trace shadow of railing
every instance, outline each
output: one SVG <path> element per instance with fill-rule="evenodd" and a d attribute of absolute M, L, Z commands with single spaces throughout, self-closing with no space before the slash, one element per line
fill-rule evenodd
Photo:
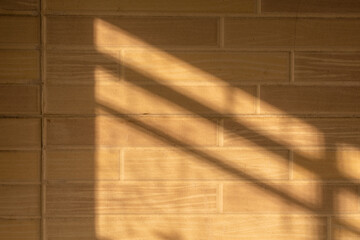
<path fill-rule="evenodd" d="M 208 106 L 177 91 L 173 88 L 165 85 L 147 76 L 125 64 L 113 57 L 105 54 L 104 57 L 118 63 L 120 68 L 136 78 L 146 79 L 147 84 L 138 84 L 137 82 L 127 81 L 126 83 L 140 88 L 148 93 L 161 99 L 163 99 L 180 107 L 194 115 L 206 120 L 213 124 L 218 124 L 218 120 L 223 114 Z M 280 190 L 275 188 L 259 179 L 235 167 L 225 163 L 221 160 L 205 152 L 198 149 L 186 147 L 180 149 L 188 154 L 195 155 L 198 159 L 211 164 L 222 170 L 227 172 L 239 179 L 244 179 L 249 180 L 257 186 L 285 200 L 302 208 L 309 213 L 320 214 L 332 214 L 335 210 L 335 200 L 336 196 L 324 192 L 322 197 L 323 205 L 327 205 L 329 209 L 324 210 L 319 206 L 304 202 Z M 139 130 L 144 131 L 154 136 L 162 141 L 166 144 L 173 146 L 186 146 L 187 144 L 178 139 L 171 136 L 160 129 L 149 125 L 129 115 L 125 109 L 120 109 L 116 106 L 112 107 L 95 99 L 97 106 L 109 114 L 125 119 L 133 127 Z M 234 119 L 227 115 L 228 125 L 223 126 L 225 131 L 231 131 L 235 128 L 242 129 L 249 134 L 245 136 L 240 134 L 240 137 L 245 138 L 257 146 L 267 151 L 271 151 L 267 146 L 284 149 L 288 150 L 292 148 L 283 143 L 273 139 L 244 124 L 238 119 Z M 302 160 L 301 162 L 297 161 L 296 163 L 313 172 L 318 176 L 321 181 L 326 181 L 322 177 L 323 173 L 319 170 L 311 169 L 314 160 L 295 150 L 295 154 L 300 155 Z M 346 182 L 348 184 L 359 185 L 356 181 L 345 176 L 334 166 L 330 166 L 329 170 L 340 176 L 337 180 Z M 332 139 L 328 139 L 326 135 L 331 135 L 331 131 L 327 132 L 323 132 L 324 142 L 323 147 L 336 147 L 337 142 Z M 337 220 L 338 224 L 350 231 L 360 236 L 360 230 L 356 227 L 344 222 Z M 317 129 L 321 129 L 321 126 L 312 121 L 302 117 L 301 120 Z M 345 143 L 356 146 L 357 142 L 352 142 L 347 139 L 343 139 Z M 346 189 L 352 191 L 352 194 L 358 195 L 356 188 Z M 224 81 L 227 84 L 236 87 L 233 83 Z M 296 115 L 287 114 L 295 118 Z M 262 142 L 267 144 L 265 145 L 258 144 Z M 115 75 L 119 73 L 115 72 L 111 73 Z M 271 154 L 277 154 L 274 150 Z M 227 129 L 229 125 L 233 127 Z M 112 69 L 108 69 L 110 73 Z M 326 158 L 331 156 L 323 156 Z M 237 133 L 231 133 L 236 135 Z"/>
<path fill-rule="evenodd" d="M 285 149 L 301 157 L 301 161 L 292 162 L 314 173 L 319 178 L 321 183 L 325 184 L 328 182 L 321 169 L 313 169 L 313 159 L 299 151 L 294 150 L 294 146 L 282 140 L 271 138 L 254 127 L 249 126 L 243 119 L 234 117 L 233 115 L 225 115 L 212 107 L 207 105 L 176 90 L 176 88 L 166 85 L 161 82 L 146 75 L 115 57 L 99 51 L 99 57 L 116 63 L 118 67 L 136 78 L 146 79 L 146 85 L 139 82 L 128 80 L 124 83 L 138 87 L 147 93 L 160 99 L 162 99 L 187 111 L 190 115 L 199 117 L 207 121 L 212 124 L 217 125 L 220 118 L 226 118 L 227 124 L 222 126 L 224 131 L 231 132 L 232 135 L 243 138 L 258 148 L 282 158 L 284 157 L 271 149 Z M 181 147 L 179 149 L 187 154 L 193 155 L 198 160 L 211 165 L 228 173 L 238 179 L 251 181 L 254 185 L 287 202 L 299 207 L 309 214 L 320 214 L 331 215 L 335 213 L 337 205 L 336 196 L 323 190 L 320 204 L 314 204 L 300 200 L 294 196 L 276 188 L 258 177 L 256 177 L 245 171 L 223 161 L 222 159 L 208 153 L 200 148 L 193 148 L 183 141 L 166 132 L 160 128 L 152 126 L 140 120 L 136 117 L 143 114 L 129 114 L 128 110 L 97 99 L 93 95 L 94 107 L 102 110 L 105 114 L 116 116 L 116 119 L 125 120 L 133 128 L 153 136 L 167 145 Z M 311 116 L 304 117 L 297 115 L 284 112 L 288 117 L 299 118 L 306 124 L 316 129 L 322 134 L 323 140 L 321 146 L 323 149 L 336 147 L 339 144 L 346 144 L 357 148 L 359 143 L 359 136 L 347 129 L 345 135 L 354 137 L 343 138 L 341 142 L 333 138 L 332 126 L 323 127 L 320 122 L 313 121 Z M 354 188 L 346 188 L 346 191 L 350 191 L 354 195 L 359 195 L 357 188 L 359 183 L 355 180 L 345 175 L 335 166 L 330 165 L 328 171 L 332 171 L 335 175 L 339 176 L 336 180 L 349 185 L 357 186 Z M 336 220 L 339 225 L 360 237 L 360 229 L 344 221 Z M 181 239 L 181 236 L 176 232 L 172 235 L 158 233 L 159 237 L 166 239 Z M 120 74 L 107 66 L 101 66 L 110 74 L 116 77 Z M 224 84 L 236 88 L 240 86 L 230 81 L 222 80 Z M 199 70 L 211 75 L 216 74 L 203 68 Z M 322 158 L 326 159 L 334 157 L 325 154 Z M 110 22 L 115 29 L 119 27 Z M 221 76 L 215 76 L 216 78 L 221 80 Z M 289 159 L 283 159 L 285 164 Z M 118 29 L 123 33 L 125 29 Z M 167 52 L 163 48 L 161 51 Z M 237 129 L 240 131 L 233 131 Z"/>

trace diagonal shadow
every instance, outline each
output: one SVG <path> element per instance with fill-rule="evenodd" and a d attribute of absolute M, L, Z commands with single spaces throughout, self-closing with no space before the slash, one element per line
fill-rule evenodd
<path fill-rule="evenodd" d="M 140 73 L 135 71 L 127 66 L 122 65 L 117 59 L 110 56 L 106 56 L 107 58 L 111 58 L 112 61 L 116 62 L 133 75 L 138 75 L 144 78 L 146 77 L 150 85 L 143 85 L 132 82 L 127 82 L 137 86 L 151 94 L 159 97 L 179 106 L 195 115 L 207 120 L 208 121 L 213 124 L 218 124 L 218 117 L 223 115 L 214 109 L 169 87 L 162 84 L 145 76 Z M 268 151 L 272 151 L 265 147 L 270 146 L 276 148 L 285 149 L 289 150 L 289 147 L 280 142 L 270 138 L 252 128 L 230 118 L 226 118 L 230 126 L 234 126 L 238 129 L 243 129 L 249 134 L 245 135 L 241 135 L 237 133 L 232 133 L 247 139 L 256 145 Z M 303 161 L 299 163 L 304 167 L 309 168 L 313 162 L 310 158 L 300 153 L 295 153 L 302 157 Z M 357 182 L 341 174 L 337 168 L 333 168 L 332 170 L 336 172 L 341 177 L 340 180 L 356 184 Z M 125 109 L 122 111 L 117 112 L 112 111 L 112 115 L 126 115 L 127 113 Z M 330 141 L 323 146 L 333 146 L 333 142 Z M 234 130 L 226 125 L 223 127 L 228 131 Z M 260 142 L 265 143 L 269 143 L 265 146 L 258 143 Z M 321 177 L 321 172 L 319 171 L 315 173 Z M 273 152 L 274 154 L 278 154 L 277 152 Z M 279 157 L 283 157 L 280 154 Z"/>
<path fill-rule="evenodd" d="M 124 66 L 119 60 L 113 57 L 105 55 L 104 57 L 109 58 L 113 61 L 126 68 L 126 72 L 131 72 L 132 75 L 138 75 L 150 81 L 151 85 L 142 85 L 135 82 L 127 82 L 136 85 L 150 93 L 175 104 L 191 112 L 196 115 L 206 119 L 213 124 L 217 124 L 217 120 L 209 115 L 221 116 L 222 114 L 211 108 L 193 99 L 188 97 L 183 94 L 148 77 L 133 69 L 128 66 Z M 319 212 L 319 208 L 302 202 L 292 197 L 287 194 L 272 187 L 256 178 L 245 173 L 240 170 L 222 162 L 221 159 L 217 159 L 201 151 L 193 149 L 186 149 L 186 151 L 201 158 L 203 160 L 209 162 L 226 171 L 238 177 L 252 180 L 256 185 L 265 189 L 286 200 L 296 204 L 309 211 L 314 212 Z M 288 149 L 289 148 L 282 143 L 272 139 L 230 118 L 230 125 L 234 126 L 238 129 L 246 129 L 252 137 L 240 135 L 241 137 L 246 138 L 262 148 L 264 148 L 268 151 L 265 147 L 257 142 L 267 142 L 272 146 Z M 151 133 L 166 143 L 170 143 L 173 145 L 182 146 L 186 144 L 170 136 L 158 129 L 152 127 L 129 116 L 127 116 L 129 123 L 135 127 Z M 126 111 L 113 108 L 103 103 L 97 103 L 100 108 L 113 115 L 126 115 Z M 348 183 L 356 184 L 356 182 L 345 176 L 335 167 L 331 167 L 331 171 L 333 171 L 340 176 L 340 180 L 345 181 Z M 297 163 L 312 171 L 311 167 L 312 163 L 311 159 L 303 155 L 302 156 L 302 161 Z M 360 231 L 356 227 L 343 223 L 339 223 L 351 231 L 360 235 Z M 325 139 L 325 147 L 336 145 L 336 141 L 329 139 Z M 334 209 L 333 196 L 327 197 L 322 200 L 325 201 L 331 201 L 330 206 Z M 308 123 L 314 125 L 319 129 L 321 127 L 312 122 L 303 119 Z M 316 174 L 321 177 L 321 172 L 317 170 Z M 352 193 L 359 194 L 355 189 Z M 261 141 L 253 141 L 254 137 L 257 140 Z M 185 106 L 192 106 L 191 109 Z M 225 129 L 230 131 L 233 129 Z M 118 73 L 112 73 L 116 75 Z"/>
<path fill-rule="evenodd" d="M 181 150 L 191 154 L 208 163 L 210 163 L 223 170 L 237 177 L 238 178 L 250 180 L 257 186 L 262 188 L 308 211 L 318 213 L 322 211 L 318 206 L 307 204 L 279 190 L 244 172 L 230 165 L 223 162 L 222 160 L 210 155 L 205 152 L 198 149 L 182 148 Z M 155 128 L 126 114 L 125 109 L 113 108 L 106 104 L 97 101 L 96 105 L 111 115 L 126 115 L 125 119 L 132 126 L 143 131 L 148 132 L 169 145 L 182 146 L 187 144 L 173 137 L 157 128 Z M 211 108 L 204 105 L 166 86 L 159 84 L 154 81 L 153 83 L 159 85 L 155 88 L 150 85 L 140 86 L 144 89 L 162 98 L 172 101 L 176 99 L 175 103 L 179 105 L 179 99 L 181 99 L 181 106 L 185 105 L 188 106 L 195 106 L 195 109 L 201 109 L 205 112 L 209 112 L 217 115 L 221 115 Z M 234 120 L 230 120 L 232 125 L 234 124 L 251 132 L 251 136 L 256 136 L 256 138 L 271 142 L 271 144 L 279 148 L 288 148 L 280 143 L 261 134 Z M 209 115 L 193 112 L 195 114 L 207 120 L 212 123 L 217 124 L 217 119 Z M 356 227 L 342 224 L 350 231 L 360 235 L 360 231 Z M 305 167 L 310 166 L 312 160 L 303 155 L 304 161 L 300 162 Z M 342 176 L 342 180 L 355 184 L 357 184 L 350 179 Z M 257 146 L 264 148 L 268 151 L 270 150 L 261 145 Z M 357 194 L 357 190 L 352 193 Z M 114 59 L 112 60 L 116 61 L 118 60 Z M 274 152 L 272 153 L 276 154 L 278 153 Z"/>
<path fill-rule="evenodd" d="M 128 83 L 136 85 L 151 94 L 159 97 L 173 103 L 206 120 L 214 124 L 218 124 L 217 119 L 213 117 L 224 115 L 210 107 L 187 96 L 144 75 L 128 66 L 126 66 L 117 59 L 108 55 L 104 55 L 103 58 L 110 58 L 120 66 L 124 68 L 133 75 L 138 75 L 150 81 L 151 85 L 144 85 L 129 81 Z M 317 206 L 307 203 L 302 202 L 288 194 L 275 188 L 268 184 L 230 165 L 225 163 L 220 159 L 210 155 L 207 153 L 198 149 L 182 148 L 182 150 L 195 156 L 205 162 L 210 163 L 227 172 L 239 178 L 251 180 L 257 186 L 263 188 L 272 193 L 310 212 L 318 213 L 322 210 Z M 159 139 L 168 144 L 179 146 L 187 145 L 179 139 L 173 137 L 160 129 L 151 126 L 127 114 L 125 109 L 121 109 L 113 107 L 101 102 L 97 102 L 96 105 L 111 115 L 126 115 L 127 122 L 133 127 L 148 132 L 155 136 Z M 265 147 L 270 146 L 289 150 L 288 146 L 281 142 L 270 138 L 254 129 L 249 127 L 242 123 L 229 118 L 227 120 L 230 125 L 238 129 L 242 129 L 250 134 L 242 135 L 238 132 L 233 132 L 232 134 L 245 138 L 251 142 L 267 151 L 272 151 Z M 304 155 L 301 156 L 303 160 L 296 163 L 311 170 L 312 160 Z M 345 181 L 350 184 L 356 184 L 358 183 L 343 175 L 335 166 L 331 170 L 336 172 L 341 177 L 340 180 Z M 360 235 L 360 230 L 353 226 L 344 223 L 340 223 L 346 228 L 356 234 Z M 332 146 L 337 143 L 331 139 L 326 139 L 324 146 Z M 320 126 L 313 122 L 308 121 L 305 118 L 304 120 L 321 130 Z M 115 75 L 119 74 L 111 69 L 107 70 Z M 233 128 L 227 128 L 227 124 L 224 129 L 231 132 Z M 317 171 L 314 173 L 321 177 L 321 172 Z M 331 199 L 324 198 L 323 201 L 333 200 L 331 196 Z M 266 145 L 261 145 L 265 142 L 269 143 Z M 358 194 L 356 190 L 352 194 Z M 324 135 L 330 134 L 325 132 Z M 334 207 L 332 202 L 330 205 Z M 277 154 L 277 152 L 272 153 Z"/>

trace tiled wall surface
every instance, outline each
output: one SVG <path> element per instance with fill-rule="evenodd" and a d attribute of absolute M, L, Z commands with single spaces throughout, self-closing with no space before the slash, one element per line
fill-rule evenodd
<path fill-rule="evenodd" d="M 318 240 L 354 240 L 360 237 L 360 0 L 140 0 L 0 0 L 0 239 L 53 240 L 231 240 L 235 239 Z"/>

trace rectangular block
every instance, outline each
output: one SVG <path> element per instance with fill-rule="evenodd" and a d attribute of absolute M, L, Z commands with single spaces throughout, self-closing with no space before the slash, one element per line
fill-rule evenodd
<path fill-rule="evenodd" d="M 332 213 L 344 212 L 353 213 L 359 211 L 358 202 L 358 189 L 356 185 L 335 184 L 303 183 L 285 183 L 281 184 L 253 183 L 224 183 L 224 212 L 229 213 L 235 212 L 242 213 L 309 213 L 313 214 Z"/>
<path fill-rule="evenodd" d="M 0 13 L 3 14 L 22 13 L 33 13 L 37 11 L 39 6 L 39 0 L 2 0 L 0 3 Z"/>
<path fill-rule="evenodd" d="M 48 0 L 46 4 L 47 10 L 60 11 L 105 11 L 128 12 L 155 12 L 178 13 L 252 13 L 256 11 L 256 1 L 252 0 L 232 0 L 224 2 L 220 0 L 198 0 L 194 2 L 190 0 L 176 1 L 170 2 L 159 0 L 154 0 L 150 2 L 145 0 L 137 1 L 110 0 L 99 2 L 95 0 L 77 0 L 73 1 L 69 0 Z"/>
<path fill-rule="evenodd" d="M 36 50 L 0 50 L 0 83 L 28 83 L 39 82 L 40 77 L 39 73 L 40 69 L 40 65 L 39 52 Z"/>
<path fill-rule="evenodd" d="M 300 152 L 294 154 L 293 178 L 297 180 L 335 180 L 350 181 L 360 178 L 360 166 L 359 162 L 360 156 L 360 151 L 354 149 L 344 150 L 340 149 L 334 150 L 318 150 L 302 149 L 298 151 Z"/>
<path fill-rule="evenodd" d="M 16 46 L 18 44 L 26 44 L 37 45 L 39 44 L 40 30 L 40 22 L 38 17 L 22 16 L 0 16 L 0 35 L 2 36 L 0 40 L 0 45 L 12 46 Z"/>
<path fill-rule="evenodd" d="M 288 167 L 289 155 L 288 151 L 274 150 L 275 154 L 264 151 L 241 149 L 209 149 L 205 148 L 197 149 L 166 149 L 161 148 L 157 149 L 133 149 L 125 150 L 124 157 L 124 178 L 127 180 L 186 180 L 197 179 L 205 180 L 244 179 L 248 176 L 258 179 L 288 179 Z"/>
<path fill-rule="evenodd" d="M 1 220 L 0 218 L 0 237 L 4 239 L 14 239 L 35 240 L 39 240 L 41 235 L 40 232 L 41 232 L 40 227 L 40 220 L 38 219 L 6 219 L 2 218 Z"/>
<path fill-rule="evenodd" d="M 264 52 L 233 52 L 191 52 L 171 51 L 166 53 L 161 51 L 137 50 L 139 51 L 124 51 L 122 61 L 125 66 L 125 78 L 130 82 L 139 82 L 150 83 L 154 80 L 166 84 L 170 84 L 178 82 L 185 83 L 199 82 L 200 83 L 212 83 L 225 84 L 229 82 L 235 83 L 244 82 L 285 82 L 289 81 L 289 53 L 283 52 L 266 53 Z"/>
<path fill-rule="evenodd" d="M 312 48 L 316 49 L 351 48 L 360 48 L 360 33 L 358 30 L 360 27 L 360 19 L 334 18 L 225 18 L 225 46 L 230 47 L 253 48 Z"/>
<path fill-rule="evenodd" d="M 175 215 L 167 214 L 165 215 L 132 215 L 112 216 L 100 215 L 95 218 L 51 218 L 47 219 L 47 231 L 49 239 L 56 240 L 79 240 L 99 238 L 115 240 L 125 239 L 128 240 L 143 239 L 152 240 L 175 239 L 198 240 L 216 240 L 220 239 L 227 240 L 235 239 L 244 240 L 272 239 L 281 240 L 286 240 L 290 239 L 299 240 L 326 240 L 326 217 L 292 216 L 254 216 L 232 215 Z M 93 228 L 97 229 L 96 233 L 88 230 Z"/>
<path fill-rule="evenodd" d="M 334 86 L 328 87 L 330 86 L 262 86 L 260 92 L 260 108 L 261 113 L 281 114 L 292 113 L 360 113 L 360 88 L 354 86 L 348 87 Z"/>
<path fill-rule="evenodd" d="M 39 86 L 18 86 L 14 85 L 10 86 L 8 85 L 0 86 L 0 113 L 10 114 L 15 113 L 25 113 L 29 114 L 31 113 L 35 114 L 40 112 L 40 91 Z"/>
<path fill-rule="evenodd" d="M 295 47 L 294 31 L 295 33 L 295 19 L 291 18 L 225 18 L 225 29 L 224 36 L 225 46 L 232 47 L 255 47 L 253 48 L 262 47 Z"/>
<path fill-rule="evenodd" d="M 267 117 L 261 117 L 257 118 L 253 117 L 233 119 L 229 118 L 224 120 L 224 146 L 256 146 L 266 150 L 269 147 L 288 147 L 311 146 L 326 146 L 335 147 L 341 144 L 345 144 L 357 146 L 360 142 L 360 120 L 357 118 L 315 118 Z"/>
<path fill-rule="evenodd" d="M 72 150 L 68 151 L 64 150 L 48 150 L 46 153 L 46 173 L 48 180 L 115 180 L 120 179 L 120 154 L 118 150 L 98 150 L 94 151 L 88 150 Z"/>
<path fill-rule="evenodd" d="M 40 169 L 41 155 L 39 151 L 0 151 L 0 181 L 40 181 Z"/>
<path fill-rule="evenodd" d="M 40 216 L 40 185 L 0 185 L 0 216 Z"/>
<path fill-rule="evenodd" d="M 76 184 L 51 184 L 47 186 L 47 200 L 46 207 L 48 216 L 71 215 L 115 214 L 118 213 L 213 213 L 217 210 L 217 183 L 212 184 L 202 183 L 197 184 L 185 183 L 173 184 L 157 182 L 124 183 L 114 182 L 99 182 L 96 184 L 86 184 L 82 183 Z"/>
<path fill-rule="evenodd" d="M 109 46 L 180 46 L 199 46 L 203 47 L 208 46 L 217 46 L 218 42 L 217 30 L 218 28 L 218 18 L 204 17 L 199 18 L 191 17 L 104 17 L 100 18 L 90 17 L 68 17 L 53 16 L 47 18 L 47 39 L 50 46 Z"/>
<path fill-rule="evenodd" d="M 292 1 L 286 0 L 262 0 L 262 4 L 261 8 L 263 13 L 318 13 L 316 14 L 323 13 L 337 13 L 341 14 L 352 13 L 360 13 L 360 2 L 356 0 L 290 0 Z"/>
<path fill-rule="evenodd" d="M 47 53 L 46 74 L 47 78 L 47 83 L 52 84 L 94 84 L 118 81 L 120 65 L 116 60 L 111 58 L 111 55 L 108 56 L 98 51 L 88 51 L 74 50 L 70 51 L 62 50 L 49 50 Z M 116 56 L 116 53 L 111 54 Z"/>
<path fill-rule="evenodd" d="M 96 145 L 126 147 L 124 146 L 169 146 L 173 145 L 202 146 L 214 146 L 216 142 L 217 127 L 215 123 L 210 122 L 206 119 L 187 117 L 168 117 L 120 117 L 116 118 L 110 117 L 84 118 L 75 118 L 65 119 L 57 118 L 47 119 L 47 144 L 50 146 L 91 146 Z M 210 121 L 216 121 L 215 118 Z"/>
<path fill-rule="evenodd" d="M 335 82 L 343 82 L 347 81 L 352 82 L 360 81 L 359 75 L 360 73 L 360 54 L 355 52 L 342 53 L 334 52 L 317 53 L 315 52 L 295 52 L 295 68 L 294 72 L 295 76 L 295 82 L 316 82 L 316 81 L 325 83 L 334 81 Z"/>
<path fill-rule="evenodd" d="M 11 118 L 0 118 L 0 147 L 3 148 L 29 147 L 40 147 L 41 139 L 41 123 L 40 119 L 33 119 Z"/>
<path fill-rule="evenodd" d="M 102 87 L 98 86 L 50 86 L 45 86 L 45 113 L 61 113 L 65 114 L 66 113 L 79 114 L 100 113 L 102 108 L 101 107 L 96 96 L 96 90 Z M 114 100 L 117 100 L 116 98 L 122 98 L 123 91 L 118 91 L 116 92 L 121 95 L 116 95 Z M 111 86 L 103 87 L 115 92 L 118 90 Z M 121 103 L 121 99 L 118 100 Z M 95 110 L 98 108 L 100 110 Z"/>
<path fill-rule="evenodd" d="M 358 229 L 360 228 L 360 217 L 359 215 L 355 215 L 353 216 L 333 216 L 331 219 L 331 226 L 332 224 L 331 232 L 332 240 L 338 239 L 349 240 L 354 240 L 358 239 L 359 235 L 360 234 Z"/>
<path fill-rule="evenodd" d="M 97 86 L 48 86 L 46 97 L 46 113 L 75 114 L 108 113 L 100 105 L 110 106 L 114 109 L 122 113 L 131 114 L 226 114 L 251 113 L 255 113 L 255 108 L 256 86 L 182 86 L 170 87 L 161 85 L 153 86 L 145 85 L 139 86 L 116 84 L 117 85 Z"/>

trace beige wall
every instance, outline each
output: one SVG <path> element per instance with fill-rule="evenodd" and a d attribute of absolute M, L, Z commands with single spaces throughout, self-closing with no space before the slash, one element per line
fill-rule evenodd
<path fill-rule="evenodd" d="M 191 0 L 176 1 L 154 0 L 43 0 L 0 0 L 0 239 L 57 240 L 223 240 L 238 239 L 351 240 L 360 238 L 360 201 L 359 197 L 360 155 L 360 2 L 356 0 Z"/>

